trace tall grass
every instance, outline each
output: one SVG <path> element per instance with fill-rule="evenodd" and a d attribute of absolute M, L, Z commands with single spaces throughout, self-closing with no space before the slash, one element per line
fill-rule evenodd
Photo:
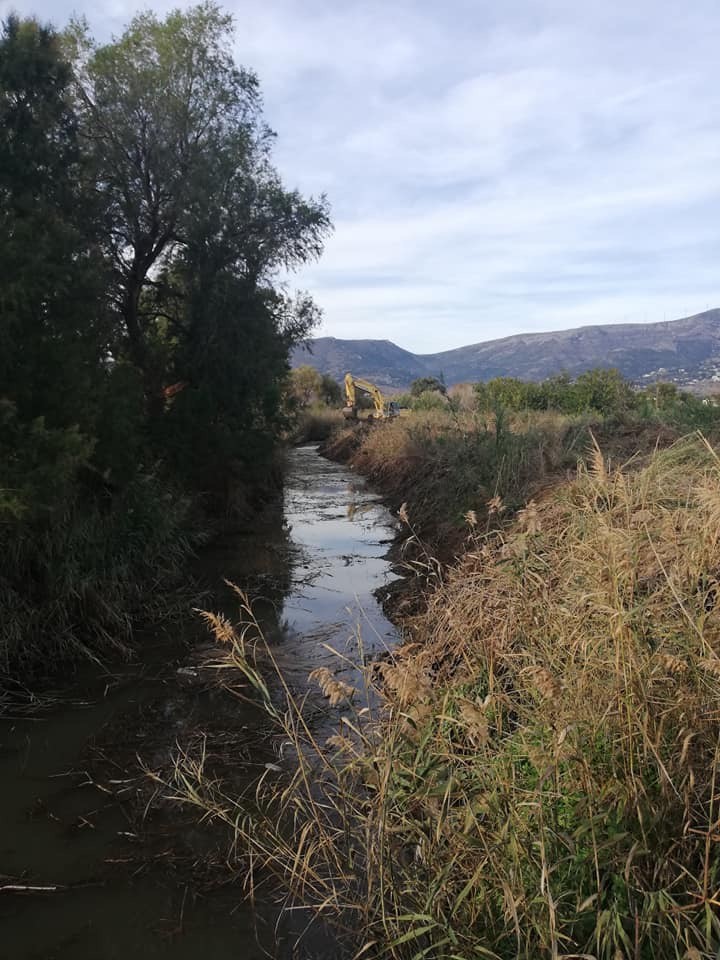
<path fill-rule="evenodd" d="M 131 648 L 133 625 L 142 617 L 156 617 L 169 608 L 171 587 L 198 536 L 198 524 L 189 521 L 190 501 L 154 478 L 142 475 L 120 492 L 109 495 L 87 494 L 66 500 L 62 507 L 27 520 L 21 513 L 16 519 L 7 512 L 0 518 L 0 610 L 0 686 L 3 674 L 28 680 L 34 675 L 51 674 L 71 660 L 97 659 L 108 654 L 127 655 Z"/>
<path fill-rule="evenodd" d="M 629 470 L 611 468 L 596 445 L 571 482 L 526 505 L 504 529 L 489 534 L 470 514 L 469 550 L 443 578 L 426 611 L 409 626 L 412 639 L 370 673 L 382 706 L 373 714 L 345 690 L 334 691 L 344 704 L 336 733 L 319 743 L 302 701 L 284 685 L 279 701 L 271 692 L 272 658 L 250 616 L 242 633 L 217 620 L 213 630 L 226 651 L 220 662 L 254 687 L 277 723 L 280 736 L 295 743 L 298 761 L 290 776 L 263 775 L 252 798 L 229 797 L 205 782 L 198 764 L 179 758 L 174 793 L 227 822 L 249 855 L 255 880 L 284 884 L 290 897 L 359 932 L 359 955 L 404 958 L 590 958 L 640 960 L 713 958 L 720 945 L 720 770 L 720 459 L 702 437 L 692 437 L 652 456 L 644 466 Z"/>
<path fill-rule="evenodd" d="M 496 497 L 501 498 L 507 511 L 523 504 L 531 493 L 565 475 L 567 468 L 573 469 L 588 440 L 589 418 L 549 412 L 527 412 L 511 415 L 459 413 L 444 410 L 419 412 L 362 429 L 354 428 L 337 434 L 324 449 L 328 456 L 350 462 L 355 469 L 364 474 L 397 504 L 407 501 L 411 507 L 416 531 L 435 546 L 455 545 L 468 509 L 482 514 L 486 503 Z"/>
<path fill-rule="evenodd" d="M 325 405 L 316 405 L 300 409 L 290 439 L 295 443 L 317 442 L 326 441 L 336 432 L 342 428 L 346 422 L 341 409 L 329 407 Z"/>
<path fill-rule="evenodd" d="M 672 425 L 658 420 L 637 419 L 634 414 L 619 418 L 590 413 L 570 415 L 554 411 L 505 411 L 502 407 L 491 413 L 445 410 L 414 412 L 408 416 L 360 428 L 356 427 L 338 431 L 322 449 L 327 456 L 347 462 L 367 476 L 397 505 L 407 501 L 412 510 L 415 531 L 439 551 L 445 561 L 463 544 L 461 529 L 468 510 L 487 518 L 486 503 L 501 499 L 506 517 L 544 490 L 568 478 L 588 450 L 591 434 L 597 435 L 613 462 L 621 463 L 675 441 L 679 435 Z"/>

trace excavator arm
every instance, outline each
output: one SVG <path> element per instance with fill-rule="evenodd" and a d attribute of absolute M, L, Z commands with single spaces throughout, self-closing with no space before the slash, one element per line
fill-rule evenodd
<path fill-rule="evenodd" d="M 374 402 L 374 419 L 382 419 L 395 414 L 395 405 L 387 402 L 378 387 L 374 384 L 361 378 L 354 377 L 351 373 L 346 373 L 344 380 L 345 386 L 346 404 L 344 412 L 347 419 L 357 419 L 357 399 L 356 390 L 361 390 L 369 394 Z"/>

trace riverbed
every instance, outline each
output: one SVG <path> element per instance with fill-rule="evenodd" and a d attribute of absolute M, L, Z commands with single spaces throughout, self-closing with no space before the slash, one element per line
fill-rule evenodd
<path fill-rule="evenodd" d="M 223 690 L 197 682 L 199 654 L 210 642 L 198 616 L 189 610 L 185 629 L 149 631 L 142 638 L 143 658 L 133 665 L 84 671 L 71 691 L 62 690 L 36 716 L 4 720 L 0 735 L 0 960 L 125 960 L 135 958 L 225 960 L 273 955 L 282 960 L 302 956 L 289 933 L 276 937 L 273 898 L 255 912 L 243 901 L 237 880 L 230 884 L 217 845 L 224 841 L 209 824 L 197 824 L 197 814 L 161 799 L 138 818 L 138 798 L 148 791 L 142 768 L 162 767 L 176 751 L 202 749 L 214 730 L 223 729 L 222 749 L 231 760 L 236 784 L 251 783 L 271 757 L 282 764 L 260 712 Z M 249 592 L 278 664 L 294 690 L 304 690 L 310 671 L 324 665 L 352 681 L 355 663 L 391 649 L 398 639 L 374 594 L 394 577 L 386 554 L 397 525 L 378 495 L 346 467 L 326 461 L 310 446 L 290 451 L 281 514 L 258 522 L 258 529 L 231 537 L 206 550 L 197 565 L 213 596 L 205 605 L 237 620 L 237 597 L 222 583 L 224 576 Z M 312 956 L 335 956 L 332 942 L 315 936 Z M 332 723 L 320 710 L 313 723 Z M 34 889 L 1 892 L 9 886 Z"/>

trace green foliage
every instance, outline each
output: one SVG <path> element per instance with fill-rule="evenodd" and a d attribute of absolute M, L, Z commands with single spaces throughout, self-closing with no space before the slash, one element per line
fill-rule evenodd
<path fill-rule="evenodd" d="M 437 390 L 426 390 L 422 392 L 411 396 L 411 406 L 413 410 L 421 411 L 432 410 L 441 410 L 447 408 L 448 402 L 445 394 Z"/>
<path fill-rule="evenodd" d="M 477 408 L 482 411 L 497 411 L 548 410 L 569 414 L 596 413 L 606 417 L 623 417 L 636 415 L 640 418 L 665 422 L 679 429 L 708 429 L 720 420 L 720 409 L 668 383 L 654 384 L 642 391 L 636 391 L 615 369 L 594 369 L 581 374 L 574 381 L 567 374 L 561 374 L 538 383 L 519 380 L 515 378 L 501 377 L 474 386 Z"/>
<path fill-rule="evenodd" d="M 184 476 L 191 485 L 218 495 L 231 495 L 237 484 L 263 485 L 271 463 L 276 440 L 284 426 L 283 392 L 288 369 L 289 345 L 306 336 L 317 315 L 312 301 L 302 295 L 294 299 L 270 288 L 253 288 L 226 269 L 202 278 L 189 297 L 175 327 L 180 335 L 173 376 L 190 384 L 169 404 L 162 421 L 162 443 L 177 475 Z M 192 273 L 187 272 L 188 286 L 192 281 Z"/>
<path fill-rule="evenodd" d="M 76 476 L 80 467 L 89 464 L 93 443 L 79 433 L 77 427 L 61 428 L 49 428 L 41 417 L 29 422 L 20 420 L 13 404 L 8 401 L 0 401 L 0 455 L 2 488 L 12 508 L 4 510 L 0 503 L 0 521 L 4 533 L 7 525 L 15 519 L 34 520 L 51 518 L 57 511 L 62 511 L 74 492 Z"/>
<path fill-rule="evenodd" d="M 176 337 L 186 365 L 197 359 L 192 352 L 213 344 L 214 331 L 203 329 L 211 315 L 204 298 L 232 309 L 227 321 L 242 326 L 244 309 L 256 315 L 255 296 L 267 314 L 268 301 L 263 292 L 279 268 L 291 269 L 318 255 L 329 223 L 325 199 L 305 201 L 297 192 L 284 189 L 269 159 L 273 135 L 263 122 L 257 77 L 234 63 L 231 52 L 232 20 L 215 4 L 208 1 L 186 11 L 174 11 L 161 21 L 152 13 L 137 14 L 120 38 L 99 47 L 76 27 L 76 91 L 81 128 L 89 134 L 91 166 L 107 200 L 107 248 L 115 267 L 114 282 L 122 349 L 143 374 L 148 402 L 155 413 L 161 412 L 160 394 L 172 364 Z M 154 268 L 169 259 L 178 270 L 167 269 L 160 285 L 150 276 Z M 251 367 L 253 353 L 241 351 L 235 363 Z M 228 291 L 232 279 L 245 289 Z M 199 378 L 191 369 L 192 383 Z"/>
<path fill-rule="evenodd" d="M 148 449 L 145 427 L 145 412 L 142 376 L 135 366 L 127 362 L 117 362 L 108 371 L 101 394 L 95 431 L 97 439 L 95 447 L 95 463 L 120 487 L 132 480 L 150 454 Z"/>
<path fill-rule="evenodd" d="M 0 666 L 6 671 L 52 670 L 58 661 L 107 649 L 126 650 L 131 634 L 131 617 L 162 603 L 162 597 L 147 591 L 147 585 L 166 586 L 190 547 L 182 528 L 187 525 L 189 504 L 183 496 L 171 495 L 166 485 L 150 477 L 139 477 L 119 491 L 112 491 L 91 463 L 94 443 L 74 428 L 48 428 L 41 417 L 28 423 L 20 420 L 13 405 L 6 401 L 0 403 L 0 605 L 4 611 L 0 631 Z"/>
<path fill-rule="evenodd" d="M 637 395 L 637 411 L 644 419 L 657 421 L 669 424 L 680 432 L 687 432 L 691 430 L 711 431 L 720 424 L 720 407 L 709 398 L 702 399 L 692 394 L 679 390 L 675 384 L 659 382 L 648 387 Z"/>
<path fill-rule="evenodd" d="M 69 659 L 129 653 L 134 621 L 141 617 L 157 617 L 167 612 L 173 602 L 169 592 L 191 548 L 188 499 L 168 488 L 168 484 L 146 476 L 137 478 L 109 501 L 107 492 L 89 476 L 87 485 L 75 484 L 75 495 L 44 517 L 26 510 L 11 516 L 0 492 L 0 604 L 4 614 L 0 630 L 0 671 L 15 675 L 52 674 Z"/>
<path fill-rule="evenodd" d="M 517 410 L 529 407 L 529 397 L 534 385 L 526 383 L 517 379 L 508 377 L 498 377 L 486 383 L 478 383 L 475 388 L 477 393 L 479 409 L 491 409 L 498 405 L 513 410 Z"/>
<path fill-rule="evenodd" d="M 328 406 L 338 407 L 343 405 L 343 390 L 340 384 L 329 374 L 323 374 L 321 378 L 320 391 L 319 393 L 321 401 Z"/>
<path fill-rule="evenodd" d="M 320 398 L 323 387 L 323 381 L 317 370 L 307 364 L 292 370 L 290 374 L 290 389 L 295 400 L 300 407 L 308 406 L 311 402 Z"/>
<path fill-rule="evenodd" d="M 100 362 L 107 345 L 103 303 L 103 262 L 96 251 L 97 224 L 93 192 L 86 184 L 75 115 L 69 100 L 70 67 L 62 60 L 56 35 L 34 22 L 9 18 L 0 37 L 0 299 L 0 392 L 14 403 L 21 417 L 30 420 L 40 416 L 57 427 L 78 423 L 86 429 L 93 416 L 91 400 L 102 377 Z"/>
<path fill-rule="evenodd" d="M 577 406 L 577 412 L 584 410 L 593 410 L 605 415 L 622 413 L 634 406 L 634 395 L 630 385 L 616 369 L 596 369 L 585 372 L 577 377 L 574 384 L 574 390 Z"/>
<path fill-rule="evenodd" d="M 150 583 L 149 566 L 171 570 L 189 545 L 183 529 L 191 499 L 222 508 L 245 500 L 247 491 L 267 489 L 276 441 L 287 427 L 284 399 L 290 346 L 307 336 L 319 314 L 310 297 L 285 291 L 286 274 L 319 254 L 330 225 L 327 202 L 285 188 L 271 162 L 273 135 L 264 122 L 257 78 L 232 60 L 232 20 L 212 2 L 157 18 L 153 13 L 138 14 L 118 38 L 97 45 L 82 25 L 74 22 L 62 36 L 32 20 L 7 19 L 0 36 L 0 389 L 0 591 L 13 614 L 0 625 L 0 649 L 9 665 L 82 649 L 87 636 L 128 636 L 127 615 L 141 608 Z"/>
<path fill-rule="evenodd" d="M 411 384 L 410 389 L 410 393 L 412 397 L 418 397 L 424 393 L 434 391 L 442 394 L 446 394 L 446 387 L 440 378 L 429 376 L 424 377 L 415 379 Z"/>

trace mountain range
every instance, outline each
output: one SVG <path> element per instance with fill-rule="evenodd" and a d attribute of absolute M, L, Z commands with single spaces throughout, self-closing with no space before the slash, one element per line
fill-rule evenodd
<path fill-rule="evenodd" d="M 615 367 L 632 382 L 643 383 L 665 380 L 705 392 L 716 382 L 720 390 L 720 309 L 713 309 L 686 318 L 646 324 L 620 324 L 587 326 L 563 331 L 520 334 L 432 354 L 414 354 L 387 340 L 346 340 L 329 337 L 320 337 L 294 348 L 291 366 L 309 365 L 340 380 L 348 370 L 385 388 L 404 389 L 417 377 L 434 376 L 442 378 L 448 386 L 463 382 L 484 381 L 501 375 L 538 381 L 563 371 L 573 376 L 594 367 Z"/>

